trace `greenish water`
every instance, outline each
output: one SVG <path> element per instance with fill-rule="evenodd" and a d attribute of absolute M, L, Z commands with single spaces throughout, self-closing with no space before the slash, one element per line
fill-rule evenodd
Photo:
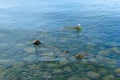
<path fill-rule="evenodd" d="M 5 0 L 6 1 L 1 0 L 0 3 L 0 61 L 0 80 L 120 80 L 120 36 L 119 38 L 120 32 L 119 28 L 120 24 L 120 10 L 119 4 L 120 6 L 120 1 L 116 0 L 105 0 L 107 1 L 101 0 L 102 1 L 96 0 L 92 0 L 94 1 L 88 0 L 84 1 L 84 0 L 79 1 L 79 0 L 53 1 L 49 0 L 45 1 L 40 0 L 40 1 L 36 0 L 26 1 L 20 0 L 22 1 L 10 0 L 11 1 Z M 62 29 L 70 26 L 75 26 L 80 23 L 83 29 L 82 31 L 78 31 L 70 29 Z M 43 43 L 39 46 L 35 46 L 32 42 L 37 39 Z M 85 56 L 81 59 L 76 59 L 75 55 L 80 55 Z"/>

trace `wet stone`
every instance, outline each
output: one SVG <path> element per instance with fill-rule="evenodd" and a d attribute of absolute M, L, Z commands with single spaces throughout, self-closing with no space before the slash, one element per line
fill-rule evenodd
<path fill-rule="evenodd" d="M 102 50 L 98 51 L 98 54 L 101 55 L 106 55 L 110 53 L 110 51 L 108 50 Z"/>
<path fill-rule="evenodd" d="M 115 76 L 113 75 L 108 75 L 104 77 L 103 80 L 115 80 Z"/>
<path fill-rule="evenodd" d="M 46 52 L 41 54 L 44 56 L 52 56 L 56 55 L 52 52 Z"/>
<path fill-rule="evenodd" d="M 79 78 L 79 80 L 91 80 L 88 78 Z"/>
<path fill-rule="evenodd" d="M 24 52 L 25 51 L 29 53 L 35 53 L 36 51 L 37 50 L 33 47 L 26 47 L 28 48 L 24 48 Z"/>
<path fill-rule="evenodd" d="M 70 80 L 91 80 L 88 78 L 83 78 L 75 77 L 71 77 L 67 79 Z"/>
<path fill-rule="evenodd" d="M 34 42 L 33 40 L 33 44 L 38 46 L 38 45 L 42 44 L 39 40 L 35 40 Z"/>
<path fill-rule="evenodd" d="M 68 64 L 70 62 L 66 59 L 63 59 L 59 61 L 59 64 L 62 65 Z"/>
<path fill-rule="evenodd" d="M 91 71 L 89 72 L 87 72 L 87 76 L 91 78 L 98 78 L 100 75 L 98 73 Z"/>
<path fill-rule="evenodd" d="M 54 69 L 53 72 L 55 74 L 62 73 L 64 71 L 61 69 Z"/>
<path fill-rule="evenodd" d="M 48 63 L 47 66 L 50 67 L 54 67 L 59 66 L 55 63 Z"/>
<path fill-rule="evenodd" d="M 102 75 L 106 75 L 108 73 L 106 69 L 102 68 L 101 67 L 98 71 L 98 73 Z"/>
<path fill-rule="evenodd" d="M 120 50 L 116 47 L 111 48 L 112 51 L 116 53 L 119 53 L 120 55 Z"/>
<path fill-rule="evenodd" d="M 69 57 L 69 61 L 75 61 L 77 59 L 73 56 L 71 57 Z"/>
<path fill-rule="evenodd" d="M 4 47 L 8 46 L 8 45 L 5 41 L 4 43 L 0 43 L 0 47 Z"/>
<path fill-rule="evenodd" d="M 64 50 L 63 53 L 69 53 L 69 51 L 68 50 Z"/>
<path fill-rule="evenodd" d="M 65 67 L 62 69 L 66 72 L 71 72 L 73 70 L 69 67 Z"/>
<path fill-rule="evenodd" d="M 84 55 L 78 54 L 74 56 L 76 57 L 75 58 L 80 60 L 84 58 Z"/>
<path fill-rule="evenodd" d="M 68 78 L 68 80 L 80 80 L 80 78 L 76 77 L 73 76 L 73 77 Z"/>
<path fill-rule="evenodd" d="M 15 45 L 18 47 L 24 47 L 25 45 L 26 44 L 19 43 Z"/>
<path fill-rule="evenodd" d="M 28 56 L 23 59 L 23 60 L 27 61 L 31 61 L 36 59 L 36 56 L 34 55 L 28 55 Z"/>
<path fill-rule="evenodd" d="M 52 77 L 52 75 L 50 73 L 46 72 L 42 75 L 43 78 L 47 78 L 48 79 Z"/>
<path fill-rule="evenodd" d="M 116 76 L 120 77 L 120 68 L 118 68 L 114 70 L 115 74 L 115 76 Z"/>

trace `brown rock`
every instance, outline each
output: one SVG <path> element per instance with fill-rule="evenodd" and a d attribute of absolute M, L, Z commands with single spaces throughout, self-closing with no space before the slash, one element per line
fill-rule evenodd
<path fill-rule="evenodd" d="M 76 57 L 75 58 L 80 60 L 84 58 L 84 55 L 79 54 L 74 56 Z"/>
<path fill-rule="evenodd" d="M 34 43 L 32 44 L 36 45 L 40 45 L 42 43 L 38 40 L 36 40 L 32 42 Z"/>

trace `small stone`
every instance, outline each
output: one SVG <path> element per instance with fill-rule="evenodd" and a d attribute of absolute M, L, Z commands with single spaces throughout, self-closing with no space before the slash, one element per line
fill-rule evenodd
<path fill-rule="evenodd" d="M 49 73 L 47 72 L 45 72 L 42 77 L 45 78 L 49 79 L 50 78 L 53 76 Z"/>
<path fill-rule="evenodd" d="M 102 55 L 106 55 L 110 53 L 110 50 L 101 50 L 97 52 L 99 53 L 97 54 Z"/>
<path fill-rule="evenodd" d="M 88 78 L 79 78 L 79 80 L 91 80 Z"/>
<path fill-rule="evenodd" d="M 56 54 L 53 52 L 46 52 L 41 55 L 45 56 L 54 56 Z"/>
<path fill-rule="evenodd" d="M 4 47 L 8 46 L 8 45 L 5 41 L 4 43 L 0 43 L 0 47 Z"/>
<path fill-rule="evenodd" d="M 73 70 L 69 67 L 66 67 L 62 69 L 67 72 L 71 72 Z"/>
<path fill-rule="evenodd" d="M 87 72 L 87 76 L 91 78 L 98 78 L 100 75 L 98 73 L 91 71 L 89 72 Z"/>
<path fill-rule="evenodd" d="M 55 74 L 61 73 L 64 72 L 60 69 L 54 69 L 53 72 Z"/>
<path fill-rule="evenodd" d="M 66 59 L 64 59 L 60 61 L 59 64 L 61 65 L 65 65 L 69 63 L 70 62 Z"/>
<path fill-rule="evenodd" d="M 67 79 L 69 80 L 91 80 L 88 78 L 84 78 L 74 77 L 74 76 Z"/>
<path fill-rule="evenodd" d="M 69 80 L 81 80 L 77 77 L 71 77 L 69 78 L 67 79 Z"/>
<path fill-rule="evenodd" d="M 80 60 L 84 58 L 84 56 L 80 54 L 78 54 L 74 56 L 77 58 L 75 59 L 79 59 Z"/>
<path fill-rule="evenodd" d="M 112 50 L 112 51 L 116 53 L 120 53 L 120 50 L 116 47 L 114 47 L 110 49 Z"/>
<path fill-rule="evenodd" d="M 58 66 L 54 63 L 50 63 L 46 65 L 49 67 L 54 67 Z"/>
<path fill-rule="evenodd" d="M 63 53 L 69 53 L 69 51 L 68 50 L 64 50 Z"/>
<path fill-rule="evenodd" d="M 75 61 L 77 59 L 73 56 L 71 57 L 69 57 L 70 62 L 71 61 Z"/>
<path fill-rule="evenodd" d="M 23 50 L 29 53 L 35 53 L 36 51 L 34 47 L 28 47 Z"/>
<path fill-rule="evenodd" d="M 116 76 L 120 76 L 120 68 L 118 68 L 114 70 Z"/>
<path fill-rule="evenodd" d="M 115 80 L 115 76 L 113 75 L 107 75 L 107 76 L 102 79 L 104 80 Z"/>
<path fill-rule="evenodd" d="M 33 44 L 38 46 L 39 45 L 42 43 L 38 40 L 35 40 L 34 42 L 33 40 Z"/>
<path fill-rule="evenodd" d="M 106 69 L 102 68 L 101 67 L 98 71 L 99 74 L 106 75 L 108 73 Z"/>

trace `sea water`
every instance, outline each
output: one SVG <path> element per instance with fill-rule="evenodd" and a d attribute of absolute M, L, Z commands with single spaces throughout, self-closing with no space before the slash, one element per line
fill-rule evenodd
<path fill-rule="evenodd" d="M 0 80 L 57 80 L 114 80 L 120 80 L 120 36 L 119 38 L 120 32 L 120 1 L 116 0 L 19 0 L 21 1 L 15 0 L 0 0 Z M 66 28 L 78 26 L 77 25 L 81 23 L 82 31 L 80 31 L 69 29 L 63 29 Z M 39 40 L 43 43 L 37 47 L 31 43 L 35 40 Z M 75 55 L 86 55 L 81 59 L 76 59 Z"/>

